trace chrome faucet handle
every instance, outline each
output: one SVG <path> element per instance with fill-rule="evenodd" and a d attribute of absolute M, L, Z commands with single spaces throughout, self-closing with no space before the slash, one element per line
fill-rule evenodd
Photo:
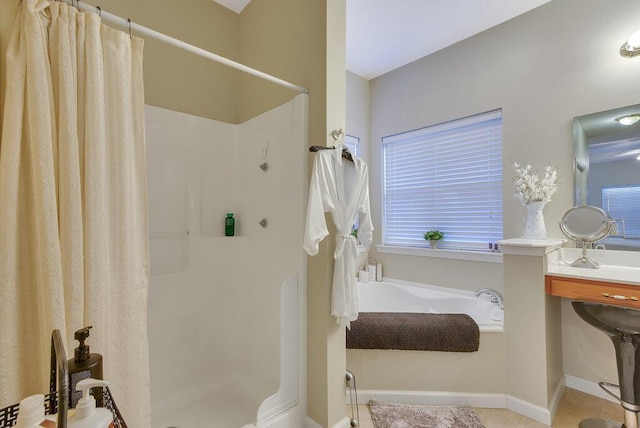
<path fill-rule="evenodd" d="M 484 294 L 488 294 L 490 296 L 490 300 L 492 303 L 499 304 L 500 308 L 504 308 L 504 299 L 502 295 L 497 291 L 492 289 L 486 288 L 484 288 L 479 290 L 474 294 L 478 297 Z"/>

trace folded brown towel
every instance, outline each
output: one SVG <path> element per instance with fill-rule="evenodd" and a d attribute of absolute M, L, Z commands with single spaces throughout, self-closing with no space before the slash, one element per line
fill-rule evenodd
<path fill-rule="evenodd" d="M 480 335 L 478 324 L 467 314 L 446 314 L 367 312 L 360 313 L 356 321 L 351 322 L 351 329 L 347 331 L 347 348 L 356 349 L 382 349 L 463 352 L 474 352 L 478 350 Z"/>

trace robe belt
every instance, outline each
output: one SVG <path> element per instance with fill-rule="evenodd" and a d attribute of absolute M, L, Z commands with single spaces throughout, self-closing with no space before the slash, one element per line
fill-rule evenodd
<path fill-rule="evenodd" d="M 346 250 L 346 255 L 352 259 L 354 259 L 357 255 L 357 242 L 354 236 L 350 234 L 345 234 L 339 233 L 336 237 L 336 249 L 334 253 L 334 259 L 337 259 L 343 256 Z"/>

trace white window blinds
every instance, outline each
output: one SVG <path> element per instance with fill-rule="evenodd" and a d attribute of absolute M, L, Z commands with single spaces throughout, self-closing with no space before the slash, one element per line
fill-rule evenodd
<path fill-rule="evenodd" d="M 618 224 L 617 236 L 623 238 L 640 238 L 640 186 L 619 186 L 615 187 L 602 187 L 602 207 Z"/>
<path fill-rule="evenodd" d="M 436 229 L 444 232 L 445 238 L 440 247 L 479 250 L 488 250 L 488 244 L 497 242 L 503 237 L 502 188 L 502 122 L 501 109 L 486 113 L 383 138 L 383 241 L 385 245 L 423 247 L 428 245 L 423 236 L 426 231 Z"/>
<path fill-rule="evenodd" d="M 346 135 L 344 139 L 344 146 L 348 149 L 351 154 L 357 156 L 358 152 L 359 138 L 350 135 Z"/>

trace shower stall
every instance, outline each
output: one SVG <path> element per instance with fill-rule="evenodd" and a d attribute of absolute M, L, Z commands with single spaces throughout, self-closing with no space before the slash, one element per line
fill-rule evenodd
<path fill-rule="evenodd" d="M 152 427 L 200 428 L 204 426 L 237 428 L 245 426 L 270 427 L 300 427 L 304 416 L 304 380 L 305 258 L 302 251 L 306 189 L 307 95 L 301 93 L 287 103 L 239 125 L 224 123 L 150 106 L 146 106 L 146 123 L 151 277 L 149 286 L 148 329 L 150 352 Z M 235 213 L 235 237 L 224 236 L 225 213 Z"/>

